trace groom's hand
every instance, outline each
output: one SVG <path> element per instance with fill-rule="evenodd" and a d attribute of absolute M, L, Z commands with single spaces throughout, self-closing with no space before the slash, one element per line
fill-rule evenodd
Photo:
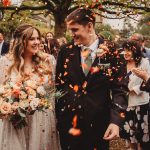
<path fill-rule="evenodd" d="M 111 123 L 111 125 L 110 123 L 104 135 L 103 139 L 108 140 L 112 140 L 112 139 L 120 137 L 119 136 L 119 126 L 118 126 L 115 124 Z"/>

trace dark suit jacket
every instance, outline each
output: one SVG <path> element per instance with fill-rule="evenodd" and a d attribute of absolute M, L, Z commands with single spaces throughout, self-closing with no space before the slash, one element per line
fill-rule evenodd
<path fill-rule="evenodd" d="M 89 125 L 95 121 L 95 120 L 99 120 L 102 124 L 105 119 L 112 123 L 114 123 L 120 126 L 124 119 L 121 117 L 120 113 L 125 111 L 127 106 L 127 102 L 126 91 L 123 84 L 121 82 L 122 77 L 126 71 L 122 71 L 122 67 L 120 67 L 118 63 L 120 63 L 112 52 L 108 53 L 105 57 L 101 59 L 101 63 L 105 64 L 110 63 L 110 67 L 107 69 L 102 69 L 98 72 L 94 72 L 90 71 L 86 77 L 85 76 L 82 70 L 80 53 L 81 47 L 75 46 L 72 42 L 66 46 L 62 47 L 59 53 L 57 62 L 56 71 L 56 86 L 58 90 L 62 90 L 68 93 L 56 101 L 56 116 L 58 120 L 58 129 L 66 128 L 72 125 L 72 121 L 74 114 L 78 115 L 79 120 L 77 126 L 80 126 L 80 119 L 84 119 L 84 124 Z M 98 66 L 98 57 L 93 61 L 92 67 Z M 101 39 L 99 39 L 99 45 L 104 41 Z M 112 92 L 112 98 L 110 97 Z M 103 118 L 103 120 L 100 119 Z M 99 127 L 100 128 L 103 126 Z"/>
<path fill-rule="evenodd" d="M 8 53 L 9 49 L 9 44 L 6 42 L 4 42 L 2 46 L 1 55 L 6 55 L 4 54 Z"/>
<path fill-rule="evenodd" d="M 140 89 L 147 92 L 150 92 L 150 77 L 147 82 L 143 82 L 141 85 Z"/>

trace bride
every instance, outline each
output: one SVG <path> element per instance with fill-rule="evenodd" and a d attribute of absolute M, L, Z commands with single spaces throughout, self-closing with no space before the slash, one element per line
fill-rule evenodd
<path fill-rule="evenodd" d="M 4 56 L 0 59 L 0 68 L 1 72 L 0 77 L 0 83 L 4 85 L 6 81 L 10 80 L 13 82 L 23 78 L 28 78 L 33 81 L 40 82 L 41 78 L 43 82 L 44 86 L 50 85 L 52 88 L 54 85 L 54 76 L 55 60 L 53 56 L 42 53 L 42 54 L 38 52 L 38 47 L 40 43 L 40 33 L 38 29 L 30 25 L 20 25 L 14 33 L 14 39 L 12 47 L 9 54 Z M 56 128 L 55 115 L 54 109 L 52 109 L 45 112 L 41 112 L 37 111 L 32 115 L 27 118 L 27 126 L 23 128 L 19 129 L 14 128 L 14 126 L 7 119 L 3 118 L 0 128 L 0 150 L 60 150 L 60 147 Z M 54 101 L 52 101 L 52 106 L 54 107 Z M 42 65 L 43 63 L 47 64 L 43 67 Z"/>

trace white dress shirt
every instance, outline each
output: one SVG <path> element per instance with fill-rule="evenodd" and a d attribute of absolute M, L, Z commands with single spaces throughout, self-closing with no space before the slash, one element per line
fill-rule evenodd
<path fill-rule="evenodd" d="M 4 39 L 0 44 L 0 56 L 1 54 L 2 48 L 4 41 Z"/>
<path fill-rule="evenodd" d="M 128 107 L 141 105 L 149 103 L 149 99 L 150 97 L 148 92 L 142 91 L 140 89 L 141 84 L 143 81 L 142 79 L 138 77 L 132 72 L 132 73 L 129 77 L 129 82 L 128 86 L 129 90 L 133 90 L 135 92 L 129 92 Z M 150 64 L 148 59 L 146 58 L 142 58 L 140 65 L 137 67 L 139 68 L 146 71 L 146 73 L 147 71 L 149 75 L 150 73 Z"/>

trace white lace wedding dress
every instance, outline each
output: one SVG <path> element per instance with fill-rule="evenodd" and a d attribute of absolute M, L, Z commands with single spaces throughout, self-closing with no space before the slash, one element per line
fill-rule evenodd
<path fill-rule="evenodd" d="M 12 124 L 8 120 L 4 119 L 0 121 L 0 150 L 60 150 L 60 145 L 58 135 L 56 128 L 56 124 L 55 115 L 54 109 L 52 110 L 48 110 L 46 113 L 42 112 L 35 112 L 34 115 L 29 116 L 28 120 L 28 124 L 29 125 L 24 128 L 20 129 L 15 129 Z M 0 68 L 1 72 L 0 77 L 0 84 L 3 83 L 6 77 L 7 73 L 7 68 L 12 64 L 12 60 L 8 58 L 10 57 L 5 56 L 1 58 L 0 59 Z M 51 62 L 52 62 L 54 67 L 55 67 L 55 61 L 53 56 L 50 56 Z M 54 100 L 53 102 L 52 101 L 54 107 Z"/>

